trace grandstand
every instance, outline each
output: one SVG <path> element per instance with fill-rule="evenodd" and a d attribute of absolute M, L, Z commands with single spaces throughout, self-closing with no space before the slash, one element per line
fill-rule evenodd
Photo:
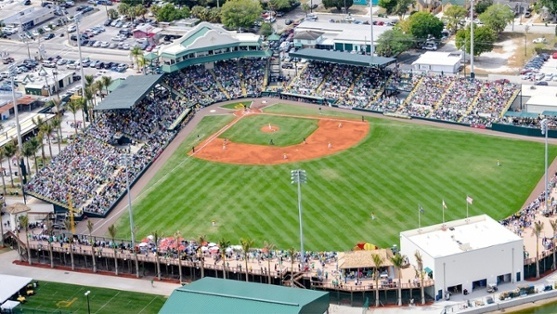
<path fill-rule="evenodd" d="M 68 209 L 69 196 L 79 213 L 91 216 L 105 217 L 125 193 L 126 171 L 122 165 L 124 157 L 131 156 L 129 175 L 132 182 L 136 181 L 176 135 L 182 125 L 190 119 L 197 108 L 228 100 L 269 95 L 351 109 L 365 110 L 404 117 L 437 120 L 474 126 L 487 127 L 502 120 L 505 113 L 518 94 L 518 86 L 502 80 L 492 82 L 453 76 L 401 73 L 397 67 L 387 68 L 395 59 L 364 56 L 338 52 L 322 52 L 318 54 L 312 49 L 303 49 L 291 55 L 310 60 L 276 92 L 268 92 L 263 82 L 268 82 L 268 58 L 247 54 L 245 58 L 225 59 L 222 55 L 206 63 L 180 64 L 167 75 L 133 76 L 124 81 L 95 108 L 94 120 L 89 127 L 76 136 L 75 140 L 36 175 L 25 187 L 27 194 L 54 204 L 57 211 Z M 191 39 L 190 48 L 210 34 L 219 32 L 208 28 L 196 27 L 198 39 Z"/>

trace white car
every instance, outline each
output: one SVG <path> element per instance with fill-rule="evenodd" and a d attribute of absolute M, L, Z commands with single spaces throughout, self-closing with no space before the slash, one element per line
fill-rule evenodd
<path fill-rule="evenodd" d="M 545 43 L 547 42 L 546 38 L 540 37 L 541 38 L 537 38 L 532 41 L 534 43 Z"/>
<path fill-rule="evenodd" d="M 547 73 L 545 76 L 544 80 L 547 81 L 551 81 L 553 78 L 553 74 L 551 73 Z"/>
<path fill-rule="evenodd" d="M 427 45 L 422 46 L 422 49 L 425 50 L 436 51 L 437 49 L 437 45 L 430 43 L 425 44 Z"/>
<path fill-rule="evenodd" d="M 105 41 L 101 42 L 100 46 L 101 48 L 105 48 L 109 47 L 109 43 Z"/>
<path fill-rule="evenodd" d="M 542 80 L 545 76 L 545 74 L 543 73 L 537 73 L 534 78 L 535 78 L 536 81 L 538 81 Z"/>
<path fill-rule="evenodd" d="M 553 81 L 557 81 L 557 74 L 553 74 Z"/>
<path fill-rule="evenodd" d="M 73 24 L 69 26 L 68 27 L 68 32 L 75 32 L 77 30 L 77 26 Z"/>

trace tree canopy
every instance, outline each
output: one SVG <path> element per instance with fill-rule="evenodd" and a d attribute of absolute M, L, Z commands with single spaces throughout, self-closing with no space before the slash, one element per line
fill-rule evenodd
<path fill-rule="evenodd" d="M 353 0 L 322 0 L 322 2 L 323 6 L 327 9 L 333 7 L 340 11 L 345 5 L 347 10 L 349 8 L 353 5 Z"/>
<path fill-rule="evenodd" d="M 388 15 L 397 15 L 401 19 L 408 13 L 410 5 L 411 5 L 416 1 L 412 0 L 379 0 L 378 5 L 380 7 L 385 9 L 385 10 Z"/>
<path fill-rule="evenodd" d="M 542 7 L 546 7 L 548 9 L 549 13 L 556 14 L 557 12 L 557 0 L 539 0 L 539 2 Z"/>
<path fill-rule="evenodd" d="M 254 23 L 260 16 L 262 12 L 262 8 L 260 2 L 257 0 L 229 0 L 222 6 L 221 13 L 221 18 L 222 22 L 226 27 L 231 28 L 246 27 L 251 27 Z"/>
<path fill-rule="evenodd" d="M 480 21 L 488 27 L 492 29 L 497 34 L 501 33 L 505 28 L 508 24 L 514 20 L 514 13 L 510 7 L 506 5 L 500 4 L 495 4 L 488 7 L 486 11 L 479 15 Z"/>
<path fill-rule="evenodd" d="M 477 2 L 474 8 L 475 13 L 480 14 L 486 11 L 487 9 L 488 8 L 494 4 L 493 0 L 481 0 Z"/>
<path fill-rule="evenodd" d="M 190 15 L 190 11 L 188 7 L 184 7 L 180 9 L 175 8 L 173 4 L 168 3 L 162 7 L 156 7 L 158 8 L 153 7 L 152 11 L 157 21 L 162 22 L 168 22 L 184 18 L 188 18 Z"/>
<path fill-rule="evenodd" d="M 413 38 L 411 35 L 403 33 L 400 29 L 396 28 L 384 32 L 378 39 L 376 44 L 375 51 L 378 56 L 391 57 L 396 56 L 401 53 L 407 50 L 413 46 Z"/>
<path fill-rule="evenodd" d="M 497 37 L 496 33 L 492 29 L 487 26 L 483 26 L 479 27 L 474 23 L 474 56 L 478 56 L 484 52 L 488 52 L 493 50 L 493 45 Z M 455 43 L 457 48 L 461 50 L 464 46 L 466 52 L 470 54 L 470 28 L 466 28 L 458 31 L 456 35 L 456 39 Z"/>
<path fill-rule="evenodd" d="M 288 0 L 269 0 L 268 3 L 268 5 L 269 9 L 274 10 L 278 10 L 278 11 L 282 10 L 286 10 L 290 8 L 291 6 L 290 1 Z"/>
<path fill-rule="evenodd" d="M 460 6 L 454 5 L 447 8 L 444 12 L 444 19 L 446 20 L 447 24 L 447 29 L 453 33 L 454 33 L 458 30 L 459 26 L 459 22 L 466 17 L 467 13 L 467 10 Z"/>
<path fill-rule="evenodd" d="M 417 40 L 423 40 L 427 39 L 430 35 L 438 39 L 441 38 L 441 34 L 444 27 L 443 22 L 438 18 L 430 13 L 424 12 L 416 12 L 409 17 L 407 23 L 408 32 Z"/>

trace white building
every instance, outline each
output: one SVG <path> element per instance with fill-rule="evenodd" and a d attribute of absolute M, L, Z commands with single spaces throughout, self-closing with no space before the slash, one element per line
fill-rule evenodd
<path fill-rule="evenodd" d="M 557 112 L 557 86 L 550 86 L 528 85 L 524 84 L 522 87 L 522 91 L 523 107 L 524 111 L 531 113 L 540 114 L 547 111 L 552 112 Z"/>
<path fill-rule="evenodd" d="M 452 52 L 447 52 L 427 51 L 419 57 L 420 58 L 412 63 L 412 67 L 413 71 L 426 72 L 433 72 L 450 74 L 454 74 L 458 73 L 461 65 L 462 58 L 462 54 L 460 51 Z"/>
<path fill-rule="evenodd" d="M 407 231 L 400 233 L 401 253 L 407 256 L 412 265 L 416 265 L 415 254 L 418 250 L 422 256 L 424 270 L 435 281 L 434 290 L 429 292 L 437 299 L 444 298 L 447 291 L 451 293 L 462 293 L 465 289 L 471 292 L 475 289 L 485 288 L 487 284 L 507 282 L 517 282 L 523 279 L 523 264 L 524 258 L 522 238 L 512 232 L 487 215 L 482 215 Z"/>
<path fill-rule="evenodd" d="M 338 51 L 359 52 L 364 50 L 369 53 L 370 49 L 371 29 L 370 25 L 345 23 L 336 23 L 312 21 L 304 21 L 294 29 L 294 38 L 297 33 L 310 31 L 323 33 L 322 40 L 315 47 L 319 49 L 328 49 Z M 381 26 L 373 25 L 373 42 L 375 43 L 380 36 L 386 31 L 393 28 L 390 26 Z"/>

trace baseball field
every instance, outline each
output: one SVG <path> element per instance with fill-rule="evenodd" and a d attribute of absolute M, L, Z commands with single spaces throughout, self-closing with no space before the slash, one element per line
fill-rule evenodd
<path fill-rule="evenodd" d="M 473 198 L 473 204 L 468 206 L 470 215 L 487 214 L 499 220 L 519 210 L 544 173 L 544 145 L 539 143 L 498 137 L 394 120 L 367 118 L 362 123 L 361 116 L 306 107 L 279 104 L 264 108 L 262 113 L 241 117 L 231 114 L 210 115 L 205 117 L 143 191 L 133 206 L 138 239 L 156 232 L 170 237 L 179 229 L 185 238 L 195 238 L 202 234 L 215 242 L 223 238 L 237 245 L 241 237 L 251 237 L 259 247 L 266 241 L 276 244 L 278 248 L 299 247 L 299 227 L 296 186 L 291 183 L 291 169 L 304 169 L 307 174 L 307 182 L 301 186 L 305 245 L 308 250 L 349 250 L 358 242 L 368 242 L 383 247 L 398 243 L 399 232 L 418 227 L 418 207 L 422 206 L 421 222 L 423 226 L 442 222 L 442 201 L 446 203 L 445 220 L 452 220 L 466 217 L 466 196 Z M 119 237 L 129 238 L 128 216 L 123 215 L 118 223 Z M 329 127 L 333 142 L 328 137 L 320 138 L 317 134 Z M 550 161 L 557 155 L 557 147 L 550 147 Z M 258 156 L 257 149 L 270 152 L 268 158 Z M 245 155 L 242 160 L 231 158 L 236 153 Z M 214 159 L 205 156 L 212 146 Z M 311 155 L 310 151 L 321 151 L 320 155 Z"/>

